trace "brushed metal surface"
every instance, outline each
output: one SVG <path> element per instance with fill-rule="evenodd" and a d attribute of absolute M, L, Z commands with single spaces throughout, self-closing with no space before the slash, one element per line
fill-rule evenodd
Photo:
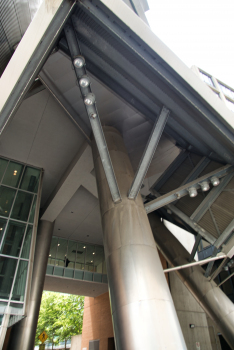
<path fill-rule="evenodd" d="M 99 154 L 94 141 L 92 142 L 95 170 L 100 203 L 103 231 L 103 235 L 111 304 L 111 309 L 117 350 L 134 350 L 147 349 L 151 350 L 162 349 L 186 349 L 185 343 L 168 286 L 163 271 L 156 246 L 141 197 L 138 195 L 135 201 L 129 200 L 127 196 L 134 174 L 121 136 L 117 130 L 111 127 L 104 127 L 105 136 L 122 198 L 122 203 L 114 204 L 111 197 Z"/>
<path fill-rule="evenodd" d="M 209 281 L 204 275 L 204 270 L 199 266 L 193 266 L 185 269 L 177 270 L 176 273 L 184 284 L 207 314 L 211 317 L 232 349 L 234 349 L 234 305 L 231 301 L 213 281 Z M 190 255 L 188 252 L 174 236 L 163 224 L 155 214 L 150 214 L 149 219 L 155 240 L 158 246 L 169 263 L 173 266 L 183 265 L 187 263 Z"/>

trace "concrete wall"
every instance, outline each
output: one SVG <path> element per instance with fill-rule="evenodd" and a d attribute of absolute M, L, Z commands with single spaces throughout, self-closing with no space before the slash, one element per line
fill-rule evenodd
<path fill-rule="evenodd" d="M 72 336 L 71 339 L 71 346 L 70 350 L 81 350 L 82 336 L 82 334 L 78 334 L 80 335 Z"/>
<path fill-rule="evenodd" d="M 198 350 L 202 349 L 209 350 L 221 350 L 219 339 L 217 334 L 217 330 L 212 327 L 211 323 L 208 323 L 206 314 L 191 294 L 183 284 L 178 277 L 175 272 L 171 272 L 169 275 L 171 292 L 179 320 L 185 340 L 188 350 Z M 196 328 L 190 328 L 189 324 L 194 324 Z"/>

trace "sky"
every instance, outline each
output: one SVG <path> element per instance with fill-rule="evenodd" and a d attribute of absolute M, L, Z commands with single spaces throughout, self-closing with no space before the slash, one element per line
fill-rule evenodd
<path fill-rule="evenodd" d="M 148 0 L 150 10 L 145 13 L 151 28 L 156 35 L 189 67 L 195 65 L 214 76 L 234 89 L 234 0 L 195 0 L 165 0 L 161 1 L 155 0 Z"/>

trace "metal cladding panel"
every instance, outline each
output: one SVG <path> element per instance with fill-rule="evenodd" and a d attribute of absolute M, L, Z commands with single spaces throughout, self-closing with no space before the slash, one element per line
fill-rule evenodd
<path fill-rule="evenodd" d="M 14 52 L 17 44 L 19 43 L 32 19 L 40 5 L 41 0 L 20 0 L 16 1 L 8 0 L 3 0 L 0 4 L 0 77 L 3 72 L 10 59 Z"/>

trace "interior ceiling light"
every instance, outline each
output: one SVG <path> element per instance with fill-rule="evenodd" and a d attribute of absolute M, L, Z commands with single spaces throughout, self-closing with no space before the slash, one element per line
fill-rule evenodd
<path fill-rule="evenodd" d="M 79 85 L 84 88 L 88 87 L 90 84 L 90 80 L 88 76 L 86 75 L 84 75 L 79 81 Z"/>
<path fill-rule="evenodd" d="M 16 169 L 13 173 L 13 175 L 17 175 L 17 171 Z"/>
<path fill-rule="evenodd" d="M 83 249 L 87 248 L 85 247 L 87 246 L 83 246 Z"/>
<path fill-rule="evenodd" d="M 89 95 L 88 93 L 84 100 L 84 103 L 88 106 L 90 106 L 94 104 L 95 102 L 95 95 L 93 93 L 89 93 Z"/>
<path fill-rule="evenodd" d="M 196 197 L 197 195 L 197 191 L 195 187 L 190 187 L 188 190 L 190 198 L 191 197 Z"/>
<path fill-rule="evenodd" d="M 78 56 L 74 59 L 73 63 L 76 68 L 82 68 L 84 66 L 85 62 L 85 60 L 83 56 Z"/>
<path fill-rule="evenodd" d="M 93 252 L 93 255 L 95 255 L 95 252 Z"/>
<path fill-rule="evenodd" d="M 200 184 L 201 186 L 201 188 L 203 192 L 208 191 L 210 188 L 208 181 L 204 181 Z"/>
<path fill-rule="evenodd" d="M 220 181 L 218 177 L 216 176 L 214 176 L 211 178 L 211 182 L 213 186 L 218 186 L 220 183 Z"/>

